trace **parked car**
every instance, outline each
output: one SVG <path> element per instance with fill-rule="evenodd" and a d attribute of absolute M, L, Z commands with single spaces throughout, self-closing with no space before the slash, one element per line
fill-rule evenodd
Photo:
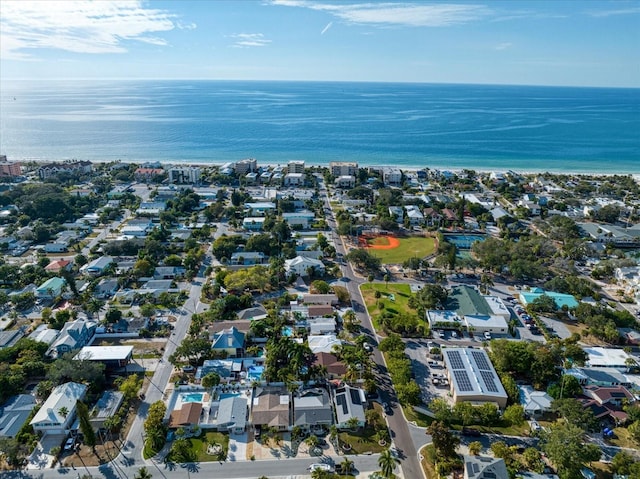
<path fill-rule="evenodd" d="M 452 331 L 451 333 L 451 337 L 454 339 L 457 339 L 458 337 L 458 333 L 456 331 Z"/>
<path fill-rule="evenodd" d="M 333 467 L 329 464 L 315 463 L 316 464 L 311 464 L 308 468 L 309 472 L 318 471 L 322 471 L 331 472 L 333 471 Z"/>
<path fill-rule="evenodd" d="M 475 437 L 479 437 L 481 436 L 481 432 L 475 429 L 469 428 L 463 428 L 462 431 L 462 435 L 465 436 Z"/>
<path fill-rule="evenodd" d="M 437 333 L 440 338 L 445 338 L 445 332 L 442 330 L 438 330 Z"/>
<path fill-rule="evenodd" d="M 75 446 L 75 438 L 73 437 L 71 437 L 67 439 L 64 445 L 64 451 L 72 451 Z"/>
<path fill-rule="evenodd" d="M 370 344 L 368 342 L 364 342 L 363 345 L 364 350 L 367 352 L 372 352 L 372 348 Z"/>
<path fill-rule="evenodd" d="M 486 340 L 490 340 L 492 339 L 491 332 L 487 331 L 485 331 L 483 335 Z"/>
<path fill-rule="evenodd" d="M 386 414 L 390 414 L 392 411 L 392 409 L 390 405 L 386 402 L 385 401 L 382 405 L 383 409 Z"/>

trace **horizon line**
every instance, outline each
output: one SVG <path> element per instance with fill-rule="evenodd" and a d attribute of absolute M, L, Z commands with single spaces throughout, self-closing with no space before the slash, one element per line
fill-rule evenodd
<path fill-rule="evenodd" d="M 114 82 L 139 81 L 155 81 L 162 82 L 166 81 L 219 82 L 294 83 L 334 83 L 371 84 L 393 84 L 416 85 L 442 85 L 520 87 L 559 88 L 582 88 L 605 89 L 640 89 L 640 85 L 632 86 L 575 85 L 571 84 L 538 84 L 516 83 L 491 83 L 463 82 L 411 81 L 395 80 L 391 81 L 373 80 L 320 80 L 298 79 L 235 79 L 213 78 L 168 78 L 130 77 L 73 77 L 69 78 L 59 77 L 42 78 L 18 77 L 4 78 L 0 77 L 0 82 L 49 82 L 72 81 L 91 81 L 95 82 L 106 81 Z"/>

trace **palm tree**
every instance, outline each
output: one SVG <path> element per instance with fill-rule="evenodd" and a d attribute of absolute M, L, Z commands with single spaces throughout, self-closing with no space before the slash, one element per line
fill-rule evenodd
<path fill-rule="evenodd" d="M 350 475 L 352 471 L 354 466 L 354 462 L 351 460 L 345 457 L 341 464 L 342 470 L 342 474 L 346 475 Z"/>
<path fill-rule="evenodd" d="M 67 407 L 61 407 L 58 411 L 58 412 L 62 417 L 66 419 L 68 415 L 68 411 L 69 412 Z"/>
<path fill-rule="evenodd" d="M 480 282 L 482 287 L 486 295 L 488 292 L 489 287 L 494 285 L 491 275 L 487 274 L 488 273 L 484 273 L 481 275 Z"/>
<path fill-rule="evenodd" d="M 381 472 L 384 478 L 389 478 L 393 477 L 393 472 L 396 466 L 400 462 L 393 455 L 389 449 L 385 449 L 380 455 L 378 461 L 378 465 L 381 469 Z"/>
<path fill-rule="evenodd" d="M 305 444 L 309 447 L 309 451 L 311 451 L 318 446 L 319 441 L 317 436 L 314 434 L 312 434 L 304 440 Z"/>
<path fill-rule="evenodd" d="M 152 474 L 148 471 L 146 467 L 143 466 L 138 470 L 134 476 L 134 479 L 150 479 L 152 478 Z"/>

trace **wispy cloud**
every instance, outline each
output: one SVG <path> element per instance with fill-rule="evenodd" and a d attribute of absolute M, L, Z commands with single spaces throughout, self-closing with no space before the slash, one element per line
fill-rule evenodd
<path fill-rule="evenodd" d="M 605 17 L 623 15 L 627 15 L 640 14 L 640 6 L 632 6 L 634 7 L 615 9 L 611 10 L 591 11 L 587 14 L 594 17 Z"/>
<path fill-rule="evenodd" d="M 333 23 L 331 20 L 323 29 L 320 34 L 323 35 L 330 29 L 333 24 Z"/>
<path fill-rule="evenodd" d="M 513 45 L 512 44 L 511 42 L 504 42 L 495 46 L 494 49 L 499 51 L 508 49 L 509 48 Z"/>
<path fill-rule="evenodd" d="M 235 40 L 232 46 L 238 48 L 261 47 L 268 45 L 272 41 L 267 39 L 266 39 L 262 33 L 240 33 L 231 35 L 229 36 Z"/>
<path fill-rule="evenodd" d="M 59 1 L 42 2 L 34 1 L 2 1 L 2 14 L 0 18 L 0 55 L 7 59 L 31 59 L 31 51 L 38 49 L 55 49 L 73 52 L 94 54 L 107 53 L 119 53 L 127 51 L 126 41 L 137 41 L 155 45 L 167 45 L 165 40 L 153 34 L 169 31 L 175 28 L 195 28 L 194 23 L 187 26 L 178 26 L 175 21 L 175 16 L 165 10 L 146 8 L 141 1 L 104 1 L 91 2 Z"/>
<path fill-rule="evenodd" d="M 302 0 L 272 0 L 274 5 L 305 8 L 326 12 L 349 23 L 360 24 L 370 24 L 380 26 L 440 27 L 466 23 L 478 20 L 489 15 L 491 11 L 487 6 L 478 4 L 465 4 L 445 3 L 426 5 L 417 2 L 397 3 L 388 2 L 380 3 L 319 3 Z"/>

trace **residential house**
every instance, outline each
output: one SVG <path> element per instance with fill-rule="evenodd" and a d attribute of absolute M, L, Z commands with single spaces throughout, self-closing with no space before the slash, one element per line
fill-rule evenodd
<path fill-rule="evenodd" d="M 164 169 L 160 168 L 153 168 L 141 167 L 136 169 L 134 173 L 134 177 L 137 181 L 141 181 L 145 182 L 153 180 L 160 176 L 164 175 Z"/>
<path fill-rule="evenodd" d="M 310 318 L 306 321 L 309 332 L 312 335 L 320 335 L 331 334 L 336 332 L 336 323 L 335 319 L 332 315 L 331 317 L 324 317 Z"/>
<path fill-rule="evenodd" d="M 356 183 L 356 181 L 355 176 L 349 175 L 342 175 L 338 177 L 337 177 L 334 182 L 336 188 L 354 188 Z"/>
<path fill-rule="evenodd" d="M 283 221 L 287 222 L 292 228 L 297 226 L 303 229 L 308 229 L 315 219 L 315 213 L 308 211 L 298 211 L 300 212 L 284 213 L 283 212 L 282 217 Z"/>
<path fill-rule="evenodd" d="M 180 409 L 176 409 L 170 413 L 168 424 L 168 428 L 181 428 L 191 430 L 197 426 L 199 426 L 200 419 L 203 408 L 201 403 L 197 402 L 189 402 L 187 403 L 183 403 Z"/>
<path fill-rule="evenodd" d="M 424 224 L 424 217 L 418 206 L 414 205 L 406 205 L 405 208 L 408 220 L 411 226 L 418 226 Z"/>
<path fill-rule="evenodd" d="M 358 427 L 364 427 L 366 422 L 365 411 L 367 407 L 366 395 L 364 390 L 346 385 L 336 389 L 333 395 L 333 400 L 336 413 L 336 426 L 340 429 L 348 429 L 352 427 L 350 421 L 353 418 L 357 419 Z"/>
<path fill-rule="evenodd" d="M 64 270 L 68 271 L 72 269 L 73 263 L 72 261 L 64 259 L 56 260 L 50 263 L 45 267 L 45 271 L 52 273 L 56 273 Z"/>
<path fill-rule="evenodd" d="M 254 202 L 250 203 L 245 203 L 245 209 L 249 216 L 256 217 L 260 217 L 265 216 L 270 213 L 276 211 L 276 207 L 275 203 L 271 202 Z"/>
<path fill-rule="evenodd" d="M 94 292 L 94 296 L 101 298 L 110 298 L 119 290 L 118 281 L 116 278 L 102 278 L 96 286 Z"/>
<path fill-rule="evenodd" d="M 588 386 L 583 389 L 583 394 L 587 397 L 597 402 L 598 404 L 603 405 L 607 404 L 619 408 L 621 408 L 625 402 L 633 403 L 635 400 L 634 396 L 623 386 L 606 387 L 596 386 Z"/>
<path fill-rule="evenodd" d="M 554 399 L 544 391 L 536 391 L 530 386 L 519 386 L 520 402 L 523 407 L 525 413 L 528 417 L 537 418 L 551 411 L 551 404 Z"/>
<path fill-rule="evenodd" d="M 84 346 L 73 359 L 78 360 L 96 362 L 104 364 L 106 369 L 109 370 L 124 368 L 129 364 L 132 358 L 133 346 Z"/>
<path fill-rule="evenodd" d="M 504 459 L 485 456 L 478 456 L 464 455 L 464 479 L 506 479 L 510 477 Z"/>
<path fill-rule="evenodd" d="M 212 350 L 220 352 L 225 351 L 229 357 L 241 357 L 244 355 L 245 337 L 245 333 L 240 331 L 233 326 L 231 328 L 220 331 L 214 334 L 212 340 Z"/>
<path fill-rule="evenodd" d="M 263 264 L 267 262 L 267 257 L 261 252 L 241 251 L 243 252 L 236 252 L 232 254 L 229 264 L 239 266 L 249 266 Z"/>
<path fill-rule="evenodd" d="M 285 260 L 284 269 L 289 274 L 293 273 L 299 276 L 309 276 L 310 271 L 312 271 L 313 275 L 323 275 L 325 272 L 325 268 L 324 264 L 321 260 L 299 256 L 294 257 L 296 258 Z"/>
<path fill-rule="evenodd" d="M 383 181 L 386 186 L 402 186 L 402 171 L 398 168 L 384 168 L 382 172 L 383 174 Z"/>
<path fill-rule="evenodd" d="M 298 426 L 305 430 L 322 428 L 331 426 L 333 422 L 333 413 L 331 400 L 327 391 L 323 388 L 314 388 L 302 391 L 295 395 L 293 399 L 293 425 Z"/>
<path fill-rule="evenodd" d="M 215 419 L 215 424 L 217 431 L 226 432 L 230 434 L 241 434 L 245 432 L 246 428 L 248 412 L 248 401 L 246 397 L 242 396 L 234 396 L 224 398 L 220 400 Z"/>
<path fill-rule="evenodd" d="M 337 295 L 333 294 L 302 294 L 302 301 L 304 304 L 313 305 L 313 304 L 320 305 L 329 305 L 333 306 L 339 303 Z"/>
<path fill-rule="evenodd" d="M 88 161 L 74 161 L 70 162 L 60 162 L 45 164 L 38 168 L 38 176 L 43 180 L 63 172 L 70 173 L 90 173 L 92 170 L 92 163 Z"/>
<path fill-rule="evenodd" d="M 30 424 L 33 428 L 35 433 L 62 435 L 68 434 L 76 418 L 76 407 L 77 401 L 84 399 L 88 388 L 86 385 L 72 382 L 68 382 L 54 388 L 45 402 L 30 422 Z"/>
<path fill-rule="evenodd" d="M 114 261 L 113 257 L 107 256 L 102 256 L 88 263 L 81 267 L 81 271 L 87 274 L 94 276 L 98 276 L 104 274 Z"/>
<path fill-rule="evenodd" d="M 100 398 L 90 413 L 90 422 L 94 429 L 97 430 L 103 428 L 106 421 L 117 413 L 121 406 L 124 400 L 124 394 L 119 391 L 105 391 Z"/>
<path fill-rule="evenodd" d="M 334 334 L 324 334 L 322 335 L 310 335 L 307 337 L 308 345 L 311 351 L 315 354 L 323 352 L 327 353 L 331 353 L 338 347 L 342 346 L 342 341 Z"/>
<path fill-rule="evenodd" d="M 90 321 L 76 320 L 65 323 L 62 330 L 58 336 L 48 349 L 46 354 L 51 357 L 59 357 L 70 351 L 81 348 L 89 343 L 95 333 L 97 323 Z"/>
<path fill-rule="evenodd" d="M 156 280 L 172 280 L 177 278 L 181 276 L 185 273 L 185 267 L 169 266 L 157 266 L 154 271 L 153 278 Z"/>
<path fill-rule="evenodd" d="M 332 379 L 341 378 L 346 374 L 347 370 L 345 364 L 338 359 L 337 356 L 331 353 L 324 352 L 320 352 L 315 354 L 317 364 L 325 368 L 328 379 Z"/>
<path fill-rule="evenodd" d="M 20 394 L 9 398 L 0 408 L 0 438 L 14 438 L 18 433 L 27 420 L 36 404 L 34 396 L 26 394 Z"/>
<path fill-rule="evenodd" d="M 41 324 L 27 337 L 30 339 L 48 344 L 49 345 L 57 338 L 60 332 L 59 330 L 49 329 L 47 324 Z"/>
<path fill-rule="evenodd" d="M 249 231 L 261 231 L 264 225 L 265 219 L 264 217 L 247 217 L 243 219 L 243 228 Z"/>
<path fill-rule="evenodd" d="M 41 299 L 53 299 L 61 295 L 66 284 L 65 279 L 58 277 L 53 277 L 46 281 L 36 289 L 35 294 L 36 298 Z"/>
<path fill-rule="evenodd" d="M 255 389 L 251 407 L 251 421 L 254 427 L 258 430 L 269 428 L 274 428 L 279 431 L 286 431 L 290 429 L 291 425 L 291 405 L 290 396 L 287 390 L 283 388 L 269 388 L 257 387 Z"/>
<path fill-rule="evenodd" d="M 44 251 L 47 253 L 57 253 L 66 252 L 68 248 L 68 244 L 66 242 L 54 241 L 55 242 L 50 242 L 45 244 L 44 247 Z"/>
<path fill-rule="evenodd" d="M 401 224 L 403 223 L 404 213 L 404 209 L 400 206 L 389 206 L 388 209 L 390 215 L 393 220 Z"/>
<path fill-rule="evenodd" d="M 0 331 L 0 349 L 13 346 L 24 336 L 24 331 L 17 329 L 19 330 Z"/>
<path fill-rule="evenodd" d="M 141 202 L 138 209 L 136 211 L 137 216 L 145 216 L 158 217 L 161 213 L 165 211 L 166 207 L 166 201 L 148 201 L 146 202 Z"/>
<path fill-rule="evenodd" d="M 172 288 L 173 280 L 150 280 L 145 283 L 143 287 L 138 290 L 138 294 L 150 294 L 157 298 L 161 293 L 169 292 L 175 292 L 179 291 L 175 288 Z"/>

